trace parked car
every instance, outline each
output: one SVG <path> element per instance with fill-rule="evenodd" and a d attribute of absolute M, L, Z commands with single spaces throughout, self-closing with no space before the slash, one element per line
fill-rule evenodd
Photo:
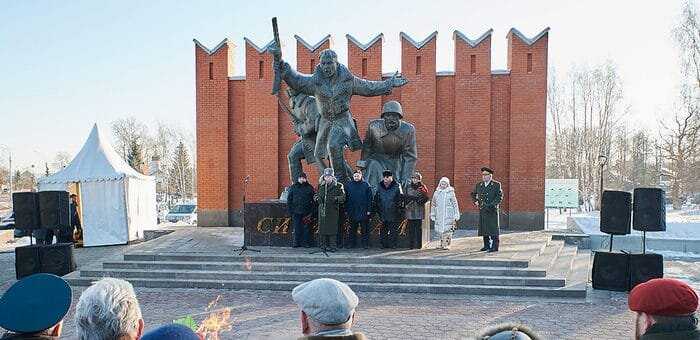
<path fill-rule="evenodd" d="M 14 229 L 15 225 L 14 214 L 14 212 L 11 213 L 0 217 L 0 229 L 3 230 Z"/>
<path fill-rule="evenodd" d="M 197 225 L 197 205 L 194 203 L 181 203 L 174 206 L 165 217 L 166 221 L 171 222 L 182 222 L 193 225 Z"/>
<path fill-rule="evenodd" d="M 14 237 L 19 238 L 30 235 L 31 231 L 19 229 L 15 229 L 15 215 L 13 211 L 12 213 L 4 216 L 0 217 L 0 230 L 7 230 L 14 229 Z"/>

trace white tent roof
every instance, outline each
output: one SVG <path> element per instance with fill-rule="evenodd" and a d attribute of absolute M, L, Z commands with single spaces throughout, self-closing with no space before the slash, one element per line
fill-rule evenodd
<path fill-rule="evenodd" d="M 57 183 L 80 182 L 101 181 L 121 179 L 127 177 L 143 179 L 152 179 L 152 176 L 146 176 L 137 172 L 132 168 L 123 160 L 119 156 L 107 140 L 103 137 L 96 123 L 87 140 L 82 148 L 75 158 L 62 170 L 50 176 L 39 179 L 38 183 Z"/>

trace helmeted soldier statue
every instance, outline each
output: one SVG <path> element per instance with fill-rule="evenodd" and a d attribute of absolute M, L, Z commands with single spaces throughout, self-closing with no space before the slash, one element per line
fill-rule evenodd
<path fill-rule="evenodd" d="M 365 168 L 364 172 L 368 183 L 375 188 L 383 178 L 381 173 L 387 169 L 394 173 L 394 180 L 401 184 L 408 183 L 415 170 L 417 158 L 417 151 L 415 129 L 413 125 L 402 120 L 403 114 L 401 104 L 392 100 L 383 105 L 381 119 L 372 120 L 365 135 L 361 157 L 358 166 Z"/>
<path fill-rule="evenodd" d="M 273 47 L 271 51 L 275 58 L 274 66 L 283 80 L 298 93 L 314 96 L 321 116 L 318 126 L 314 155 L 319 169 L 326 167 L 324 158 L 329 158 L 331 167 L 335 170 L 336 177 L 342 184 L 350 179 L 350 172 L 346 169 L 343 154 L 344 147 L 348 147 L 352 151 L 361 150 L 362 144 L 350 111 L 350 100 L 352 95 L 371 96 L 385 95 L 392 93 L 392 88 L 404 85 L 409 81 L 396 75 L 384 81 L 369 81 L 356 77 L 343 65 L 337 62 L 337 55 L 334 51 L 327 49 L 320 52 L 318 64 L 311 75 L 299 73 L 281 59 L 281 55 L 277 47 Z"/>

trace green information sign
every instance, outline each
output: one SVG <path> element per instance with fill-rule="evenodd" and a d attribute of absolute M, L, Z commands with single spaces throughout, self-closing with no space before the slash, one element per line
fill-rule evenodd
<path fill-rule="evenodd" d="M 576 208 L 579 206 L 578 183 L 578 179 L 545 179 L 545 207 L 550 208 Z"/>

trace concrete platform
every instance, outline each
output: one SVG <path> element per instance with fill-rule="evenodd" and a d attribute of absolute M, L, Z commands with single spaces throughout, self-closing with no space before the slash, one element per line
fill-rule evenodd
<path fill-rule="evenodd" d="M 240 255 L 236 249 L 242 242 L 242 228 L 179 228 L 179 229 L 153 240 L 132 247 L 125 254 L 83 267 L 65 277 L 73 285 L 86 285 L 105 276 L 125 278 L 138 287 L 228 289 L 239 290 L 280 290 L 289 291 L 298 284 L 319 277 L 332 277 L 346 282 L 354 289 L 361 292 L 376 292 L 556 297 L 573 298 L 585 298 L 590 254 L 560 240 L 553 240 L 548 232 L 520 232 L 501 235 L 500 251 L 495 253 L 480 252 L 481 237 L 467 237 L 455 239 L 450 251 L 435 249 L 435 242 L 420 250 L 341 249 L 327 257 L 322 253 L 308 254 L 315 248 L 254 247 L 261 252 L 247 251 Z"/>

